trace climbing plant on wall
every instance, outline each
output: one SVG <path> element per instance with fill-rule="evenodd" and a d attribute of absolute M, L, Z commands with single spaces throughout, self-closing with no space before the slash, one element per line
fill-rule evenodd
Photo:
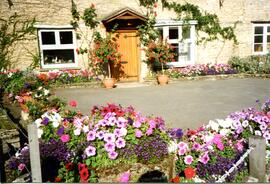
<path fill-rule="evenodd" d="M 166 9 L 173 10 L 177 15 L 176 21 L 177 20 L 183 20 L 186 25 L 188 25 L 188 21 L 191 20 L 196 20 L 197 22 L 196 29 L 197 33 L 202 32 L 206 33 L 208 35 L 200 38 L 199 42 L 216 40 L 217 39 L 222 38 L 226 40 L 233 40 L 235 44 L 237 41 L 236 36 L 234 32 L 234 28 L 230 26 L 226 27 L 221 27 L 217 15 L 213 14 L 200 10 L 199 6 L 189 3 L 186 2 L 183 4 L 176 2 L 169 2 L 166 0 L 161 0 L 161 1 L 163 8 L 168 8 Z M 146 8 L 151 10 L 151 8 L 159 1 L 157 0 L 138 0 L 140 1 L 140 5 L 146 7 Z M 154 26 L 154 25 L 151 21 L 150 25 L 147 21 L 145 28 L 146 26 L 147 30 L 149 26 Z M 140 31 L 140 33 L 145 33 L 142 31 Z"/>

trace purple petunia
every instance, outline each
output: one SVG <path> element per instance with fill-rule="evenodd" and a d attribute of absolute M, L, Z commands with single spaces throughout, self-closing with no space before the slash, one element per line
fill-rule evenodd
<path fill-rule="evenodd" d="M 47 126 L 49 122 L 49 118 L 45 117 L 42 122 L 42 124 L 46 126 L 46 124 Z"/>
<path fill-rule="evenodd" d="M 199 161 L 204 164 L 207 164 L 210 159 L 208 153 L 204 153 L 203 155 L 199 157 Z"/>
<path fill-rule="evenodd" d="M 104 137 L 104 132 L 103 131 L 99 131 L 98 133 L 97 131 L 96 137 L 100 140 L 102 140 Z"/>
<path fill-rule="evenodd" d="M 57 130 L 57 135 L 61 136 L 62 134 L 63 136 L 64 130 L 64 129 L 65 128 L 61 127 Z"/>
<path fill-rule="evenodd" d="M 104 136 L 104 141 L 109 142 L 115 142 L 115 135 L 111 133 L 106 133 Z"/>

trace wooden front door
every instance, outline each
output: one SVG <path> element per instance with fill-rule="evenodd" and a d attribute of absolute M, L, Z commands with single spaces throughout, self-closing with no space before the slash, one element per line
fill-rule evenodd
<path fill-rule="evenodd" d="M 114 68 L 113 72 L 112 72 L 114 77 L 121 81 L 138 81 L 139 79 L 139 50 L 138 52 L 139 46 L 139 38 L 138 38 L 136 30 L 124 30 L 122 31 L 118 31 L 119 35 L 118 41 L 119 47 L 119 51 L 121 54 L 121 58 L 120 62 L 117 67 L 116 65 Z"/>

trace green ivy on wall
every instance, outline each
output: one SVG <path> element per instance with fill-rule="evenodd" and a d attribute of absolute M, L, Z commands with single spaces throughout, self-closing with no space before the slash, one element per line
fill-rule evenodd
<path fill-rule="evenodd" d="M 183 20 L 186 25 L 188 25 L 188 21 L 192 20 L 196 20 L 197 21 L 196 30 L 198 35 L 198 32 L 203 32 L 207 34 L 209 36 L 205 37 L 203 37 L 197 42 L 210 41 L 215 40 L 220 38 L 220 37 L 226 40 L 233 40 L 235 44 L 236 42 L 237 44 L 237 39 L 235 34 L 234 32 L 234 28 L 230 26 L 226 27 L 221 27 L 217 15 L 206 12 L 202 12 L 199 7 L 199 6 L 189 3 L 185 2 L 186 3 L 182 4 L 175 2 L 169 2 L 166 0 L 161 0 L 161 1 L 163 8 L 167 8 L 169 10 L 173 10 L 177 15 L 177 20 Z M 157 0 L 138 0 L 140 1 L 140 5 L 145 7 L 149 10 L 153 9 L 154 5 L 159 1 Z M 144 27 L 147 29 L 145 31 L 139 30 L 140 34 L 145 34 L 150 28 L 148 27 L 154 26 L 154 23 L 155 19 L 150 22 L 150 24 L 148 21 Z M 150 36 L 149 37 L 153 34 L 149 31 Z M 152 19 L 151 16 L 150 19 Z"/>

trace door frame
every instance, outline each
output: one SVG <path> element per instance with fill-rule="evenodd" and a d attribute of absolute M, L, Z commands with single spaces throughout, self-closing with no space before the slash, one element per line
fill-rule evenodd
<path fill-rule="evenodd" d="M 139 82 L 140 81 L 141 67 L 141 53 L 140 49 L 141 47 L 140 40 L 138 36 L 135 37 L 138 37 L 138 42 L 136 46 L 137 52 L 137 65 L 138 69 L 137 74 L 137 78 L 136 82 Z M 132 33 L 130 32 L 138 33 L 138 30 L 123 30 L 119 29 L 121 30 L 116 30 L 116 33 Z M 125 80 L 121 80 L 120 78 L 119 82 L 126 82 Z M 126 81 L 129 82 L 135 82 L 133 81 Z"/>

